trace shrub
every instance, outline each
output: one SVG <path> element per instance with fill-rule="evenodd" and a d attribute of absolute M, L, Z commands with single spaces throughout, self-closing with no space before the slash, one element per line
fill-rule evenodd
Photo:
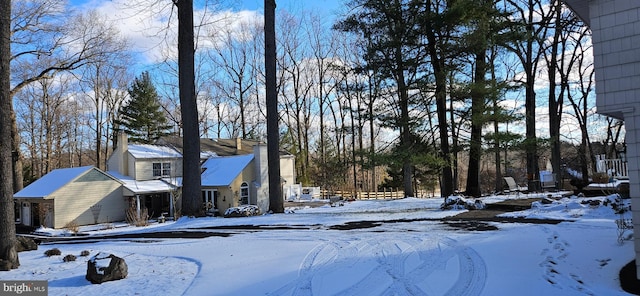
<path fill-rule="evenodd" d="M 63 259 L 63 262 L 68 262 L 75 261 L 77 257 L 71 254 L 66 255 Z"/>
<path fill-rule="evenodd" d="M 85 256 L 89 256 L 90 254 L 91 253 L 87 250 L 83 250 L 82 252 L 81 250 L 80 256 L 85 257 Z"/>
<path fill-rule="evenodd" d="M 69 222 L 64 226 L 64 230 L 65 229 L 69 231 L 74 234 L 76 234 L 79 232 L 80 228 L 80 227 L 76 221 L 74 220 L 73 220 Z"/>
<path fill-rule="evenodd" d="M 247 205 L 243 206 L 233 207 L 226 210 L 224 216 L 225 218 L 234 217 L 247 217 L 260 215 L 260 210 L 257 206 L 253 205 Z"/>
<path fill-rule="evenodd" d="M 135 208 L 135 205 L 128 208 L 126 215 L 127 224 L 128 223 L 135 226 L 147 226 L 148 224 L 148 217 L 149 219 L 148 210 L 145 208 L 141 209 L 141 213 L 138 217 L 136 206 Z"/>
<path fill-rule="evenodd" d="M 608 174 L 603 172 L 597 172 L 592 175 L 592 179 L 594 183 L 609 183 L 609 180 L 610 178 Z"/>
<path fill-rule="evenodd" d="M 55 249 L 50 249 L 45 251 L 44 254 L 48 257 L 61 255 L 61 251 L 57 248 L 53 248 Z"/>

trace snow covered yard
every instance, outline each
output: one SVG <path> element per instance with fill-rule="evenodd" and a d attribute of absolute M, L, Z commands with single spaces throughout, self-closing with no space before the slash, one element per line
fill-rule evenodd
<path fill-rule="evenodd" d="M 179 221 L 153 225 L 143 228 L 119 227 L 107 230 L 89 231 L 89 238 L 107 235 L 159 232 L 210 232 L 217 235 L 203 238 L 114 238 L 75 242 L 41 244 L 38 250 L 20 253 L 21 268 L 2 273 L 3 280 L 48 280 L 51 295 L 368 295 L 627 295 L 619 286 L 618 271 L 634 257 L 632 241 L 618 245 L 615 220 L 619 217 L 610 207 L 581 204 L 584 199 L 572 197 L 548 205 L 540 204 L 529 210 L 504 214 L 508 216 L 561 219 L 569 221 L 556 224 L 508 223 L 488 222 L 498 230 L 474 231 L 455 228 L 438 220 L 466 210 L 440 210 L 442 198 L 357 201 L 338 207 L 306 207 L 302 202 L 288 209 L 288 213 L 244 218 L 184 218 Z M 64 263 L 61 258 L 67 254 L 79 255 L 85 249 L 93 255 L 99 252 L 112 253 L 126 260 L 129 270 L 128 278 L 94 286 L 84 279 L 88 257 L 78 257 L 77 261 Z M 45 257 L 44 250 L 60 248 L 62 256 Z M 497 196 L 482 199 L 486 203 L 494 203 L 506 198 Z"/>

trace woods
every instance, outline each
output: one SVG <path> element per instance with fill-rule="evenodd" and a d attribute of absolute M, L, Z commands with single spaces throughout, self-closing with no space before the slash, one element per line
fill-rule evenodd
<path fill-rule="evenodd" d="M 296 156 L 296 173 L 300 184 L 344 191 L 376 191 L 381 188 L 402 188 L 408 197 L 419 189 L 436 190 L 445 196 L 461 191 L 473 197 L 501 189 L 503 176 L 510 175 L 534 188 L 547 159 L 558 175 L 566 166 L 582 173 L 581 178 L 589 178 L 598 149 L 591 146 L 597 141 L 608 147 L 624 141 L 623 136 L 607 137 L 607 121 L 594 115 L 593 71 L 588 31 L 559 1 L 537 0 L 472 1 L 416 0 L 356 0 L 347 2 L 348 12 L 331 19 L 309 10 L 278 7 L 275 11 L 275 88 L 280 148 Z M 162 29 L 155 28 L 158 42 L 148 56 L 128 50 L 133 43 L 116 23 L 98 10 L 79 10 L 66 14 L 64 2 L 45 0 L 14 1 L 11 22 L 11 50 L 12 146 L 12 166 L 15 172 L 14 192 L 55 168 L 90 165 L 105 169 L 105 161 L 113 149 L 115 134 L 134 98 L 128 89 L 143 72 L 155 85 L 162 114 L 168 119 L 166 131 L 191 139 L 237 137 L 267 141 L 267 120 L 264 19 L 260 14 L 234 10 L 231 3 L 193 3 L 194 25 L 193 43 L 194 87 L 179 83 L 178 27 L 180 3 L 156 1 L 122 6 L 123 10 L 139 12 L 150 9 L 163 17 Z M 191 116 L 184 116 L 186 102 L 194 104 Z M 179 95 L 186 87 L 194 92 L 187 94 Z M 195 124 L 184 121 L 193 116 Z"/>

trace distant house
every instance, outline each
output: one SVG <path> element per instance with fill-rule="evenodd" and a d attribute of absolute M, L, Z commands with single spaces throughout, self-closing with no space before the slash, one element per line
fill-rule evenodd
<path fill-rule="evenodd" d="M 202 190 L 202 202 L 203 210 L 209 213 L 223 213 L 230 207 L 249 204 L 258 205 L 263 212 L 268 211 L 268 174 L 266 145 L 258 141 L 241 139 L 200 139 L 202 170 L 201 182 Z M 173 136 L 160 138 L 154 145 L 129 144 L 125 134 L 118 136 L 118 143 L 107 163 L 107 171 L 125 184 L 124 194 L 135 202 L 138 208 L 145 207 L 155 216 L 166 213 L 171 216 L 180 203 L 176 199 L 182 184 L 182 138 Z M 284 184 L 295 184 L 295 157 L 285 151 L 280 151 L 281 175 Z"/>
<path fill-rule="evenodd" d="M 211 178 L 211 167 L 217 166 L 218 174 L 232 174 L 235 178 L 238 167 L 228 165 L 229 161 L 224 158 L 243 155 L 254 155 L 254 161 L 243 168 L 244 181 L 237 184 L 237 182 L 232 183 L 233 197 L 240 200 L 240 204 L 248 200 L 250 204 L 258 205 L 264 212 L 268 207 L 268 203 L 263 204 L 262 200 L 266 199 L 268 195 L 268 177 L 266 144 L 256 140 L 237 139 L 212 139 L 205 138 L 200 139 L 201 157 L 203 164 L 202 186 L 203 194 L 203 203 L 209 202 L 211 197 L 217 194 L 221 196 L 218 209 L 221 214 L 229 207 L 229 196 L 221 195 L 224 193 L 223 186 L 218 187 L 218 191 L 211 191 L 211 184 L 205 183 L 207 178 Z M 296 184 L 295 163 L 295 156 L 288 152 L 280 150 L 280 174 L 282 182 L 283 198 L 288 199 L 293 194 L 300 191 L 300 184 Z M 174 136 L 167 136 L 159 139 L 155 144 L 160 145 L 167 145 L 182 152 L 182 138 Z M 249 199 L 243 198 L 243 193 L 249 193 Z M 242 183 L 246 183 L 247 187 L 240 188 Z M 296 190 L 292 190 L 295 186 Z"/>
<path fill-rule="evenodd" d="M 156 144 L 129 144 L 126 135 L 120 134 L 112 154 L 107 161 L 107 171 L 104 172 L 94 167 L 85 167 L 54 170 L 14 195 L 16 202 L 20 204 L 20 216 L 23 224 L 36 226 L 41 225 L 57 228 L 63 228 L 69 223 L 82 225 L 125 220 L 127 210 L 134 207 L 139 216 L 145 208 L 150 218 L 162 216 L 173 216 L 181 204 L 182 170 L 182 138 L 163 138 Z M 257 141 L 235 139 L 231 140 L 201 139 L 202 176 L 202 210 L 208 214 L 224 213 L 228 208 L 243 205 L 256 205 L 265 213 L 269 207 L 267 152 L 266 145 Z M 280 156 L 282 184 L 295 184 L 294 157 L 286 152 L 281 151 Z"/>
<path fill-rule="evenodd" d="M 22 224 L 29 226 L 37 226 L 41 225 L 54 228 L 63 228 L 69 225 L 83 225 L 125 220 L 125 212 L 127 205 L 122 193 L 122 183 L 110 175 L 92 166 L 58 169 L 51 172 L 29 185 L 14 195 L 14 199 L 20 206 L 20 220 Z"/>

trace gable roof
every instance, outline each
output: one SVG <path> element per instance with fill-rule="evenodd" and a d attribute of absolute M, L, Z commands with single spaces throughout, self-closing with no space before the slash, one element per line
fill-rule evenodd
<path fill-rule="evenodd" d="M 245 155 L 220 157 L 213 157 L 208 159 L 202 166 L 203 171 L 201 175 L 201 182 L 202 186 L 218 187 L 221 186 L 229 186 L 233 181 L 249 164 L 254 158 L 254 154 L 249 154 Z"/>
<path fill-rule="evenodd" d="M 174 148 L 167 146 L 160 145 L 138 144 L 129 144 L 127 149 L 130 154 L 135 158 L 140 159 L 145 159 L 168 158 L 181 158 L 182 154 Z"/>
<path fill-rule="evenodd" d="M 110 175 L 104 173 L 98 169 L 92 166 L 83 166 L 85 167 L 66 168 L 54 170 L 43 176 L 18 192 L 14 194 L 14 198 L 46 198 L 58 190 L 91 170 L 96 170 L 105 175 L 113 179 Z"/>

